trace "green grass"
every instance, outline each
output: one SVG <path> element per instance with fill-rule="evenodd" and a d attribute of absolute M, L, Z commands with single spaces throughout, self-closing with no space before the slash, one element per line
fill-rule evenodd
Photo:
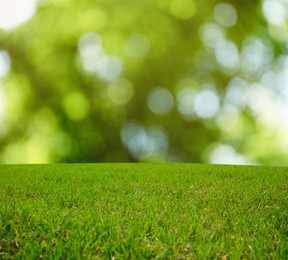
<path fill-rule="evenodd" d="M 288 259 L 288 168 L 270 167 L 204 165 L 192 164 L 72 164 L 68 165 L 0 165 L 0 259 L 38 259 L 42 258 L 59 259 L 152 259 Z"/>

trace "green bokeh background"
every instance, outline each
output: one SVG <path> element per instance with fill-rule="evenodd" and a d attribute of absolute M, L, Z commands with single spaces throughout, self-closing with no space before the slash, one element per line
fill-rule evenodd
<path fill-rule="evenodd" d="M 161 161 L 278 165 L 288 165 L 288 69 L 287 20 L 282 17 L 287 14 L 287 4 L 281 1 L 236 1 L 148 0 L 131 1 L 97 0 L 64 0 L 50 1 L 38 1 L 36 14 L 26 22 L 10 30 L 0 29 L 0 50 L 8 65 L 10 60 L 9 71 L 0 78 L 0 92 L 2 111 L 0 119 L 0 163 L 96 162 Z"/>

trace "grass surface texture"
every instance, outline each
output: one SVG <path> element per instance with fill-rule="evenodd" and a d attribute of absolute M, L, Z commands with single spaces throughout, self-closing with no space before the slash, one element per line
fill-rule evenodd
<path fill-rule="evenodd" d="M 0 165 L 0 259 L 157 259 L 288 259 L 288 168 L 248 166 L 235 166 L 184 164 L 62 164 L 58 165 Z"/>

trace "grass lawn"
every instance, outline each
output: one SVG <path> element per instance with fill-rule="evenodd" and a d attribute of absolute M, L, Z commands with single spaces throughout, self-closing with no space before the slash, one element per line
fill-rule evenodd
<path fill-rule="evenodd" d="M 0 165 L 0 259 L 92 259 L 207 259 L 288 259 L 288 168 L 272 167 L 207 165 L 193 164 L 62 164 L 58 165 Z"/>

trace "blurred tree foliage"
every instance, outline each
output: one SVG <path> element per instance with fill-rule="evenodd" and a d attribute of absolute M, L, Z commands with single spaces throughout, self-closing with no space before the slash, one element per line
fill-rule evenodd
<path fill-rule="evenodd" d="M 217 163 L 253 163 L 287 165 L 288 143 L 287 131 L 288 125 L 288 102 L 287 5 L 281 1 L 235 1 L 152 0 L 139 1 L 89 0 L 77 1 L 71 0 L 38 1 L 37 12 L 28 22 L 10 30 L 0 29 L 0 50 L 7 63 L 11 60 L 10 71 L 0 78 L 0 90 L 2 106 L 0 137 L 0 159 L 2 163 L 79 162 L 152 161 L 204 162 Z"/>

